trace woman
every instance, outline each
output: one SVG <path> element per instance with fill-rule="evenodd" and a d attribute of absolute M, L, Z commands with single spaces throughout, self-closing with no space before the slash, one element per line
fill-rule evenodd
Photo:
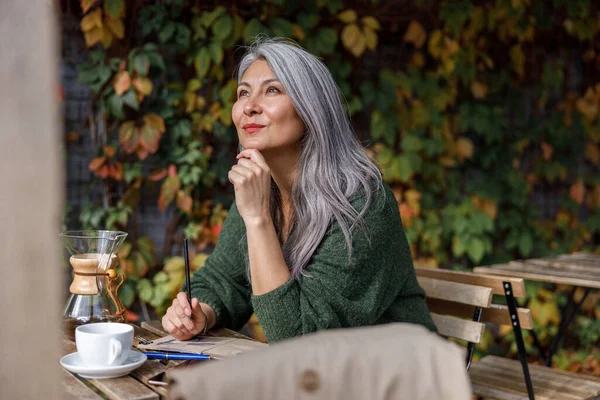
<path fill-rule="evenodd" d="M 191 308 L 184 292 L 177 295 L 162 321 L 164 329 L 179 340 L 186 340 L 213 327 L 242 328 L 254 311 L 268 340 L 273 342 L 323 329 L 401 322 L 420 324 L 435 330 L 424 300 L 424 293 L 418 284 L 394 196 L 374 164 L 365 154 L 344 112 L 336 84 L 324 64 L 300 47 L 284 41 L 266 40 L 256 43 L 248 49 L 239 66 L 237 99 L 231 112 L 242 149 L 228 175 L 234 187 L 235 201 L 224 224 L 217 246 L 202 268 L 194 274 L 191 282 L 192 298 Z"/>

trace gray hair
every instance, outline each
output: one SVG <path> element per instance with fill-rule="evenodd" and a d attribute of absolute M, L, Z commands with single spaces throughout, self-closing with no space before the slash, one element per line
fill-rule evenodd
<path fill-rule="evenodd" d="M 265 60 L 284 87 L 296 111 L 308 129 L 301 143 L 301 153 L 296 177 L 292 187 L 292 208 L 294 212 L 290 234 L 282 246 L 283 255 L 293 278 L 297 279 L 301 275 L 307 275 L 306 270 L 311 258 L 325 235 L 334 217 L 338 222 L 344 235 L 350 262 L 352 255 L 352 235 L 355 227 L 364 227 L 363 217 L 372 200 L 373 189 L 381 189 L 381 173 L 373 161 L 368 157 L 353 130 L 342 104 L 340 92 L 329 70 L 319 59 L 289 40 L 261 38 L 248 47 L 239 65 L 238 83 L 250 65 L 257 60 Z M 281 241 L 281 200 L 278 188 L 273 184 L 271 194 L 271 213 Z M 359 193 L 360 188 L 364 190 L 366 201 L 362 210 L 355 210 L 351 204 L 351 196 Z"/>

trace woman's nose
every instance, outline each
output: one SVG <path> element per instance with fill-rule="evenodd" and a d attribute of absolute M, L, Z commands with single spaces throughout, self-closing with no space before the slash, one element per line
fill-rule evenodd
<path fill-rule="evenodd" d="M 249 98 L 244 107 L 244 113 L 247 115 L 252 115 L 263 112 L 262 111 L 262 109 L 259 103 L 256 98 L 250 97 L 252 98 Z"/>

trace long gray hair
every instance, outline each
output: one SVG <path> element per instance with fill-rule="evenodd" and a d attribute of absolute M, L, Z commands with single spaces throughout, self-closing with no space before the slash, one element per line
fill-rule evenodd
<path fill-rule="evenodd" d="M 297 279 L 301 275 L 307 275 L 305 270 L 334 217 L 342 229 L 347 247 L 350 261 L 352 254 L 352 235 L 355 228 L 364 226 L 363 217 L 372 200 L 373 191 L 381 188 L 381 174 L 374 162 L 367 156 L 361 144 L 355 135 L 342 104 L 341 95 L 333 78 L 325 65 L 317 58 L 289 40 L 260 38 L 247 48 L 239 66 L 238 83 L 250 65 L 257 60 L 265 60 L 284 87 L 296 111 L 305 124 L 307 130 L 300 144 L 301 152 L 296 176 L 292 188 L 292 208 L 294 213 L 290 233 L 285 243 L 281 238 L 282 205 L 279 191 L 273 183 L 271 194 L 271 212 L 282 246 L 283 255 L 293 278 Z M 354 210 L 349 199 L 361 189 L 365 190 L 366 202 L 362 210 Z"/>

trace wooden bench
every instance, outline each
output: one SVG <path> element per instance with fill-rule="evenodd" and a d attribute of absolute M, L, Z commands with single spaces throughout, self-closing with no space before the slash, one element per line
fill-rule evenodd
<path fill-rule="evenodd" d="M 521 329 L 532 329 L 533 325 L 530 309 L 516 307 L 515 298 L 525 297 L 525 287 L 522 279 L 418 267 L 416 269 L 418 281 L 425 291 L 434 322 L 442 336 L 461 339 L 468 342 L 467 366 L 475 395 L 482 397 L 501 400 L 539 399 L 565 399 L 569 400 L 586 399 L 600 399 L 600 378 L 557 370 L 546 367 L 528 364 Z M 486 323 L 511 325 L 515 334 L 520 361 L 494 356 L 487 356 L 471 365 L 474 346 L 482 341 Z M 492 304 L 493 295 L 500 295 L 506 297 L 507 305 Z"/>

